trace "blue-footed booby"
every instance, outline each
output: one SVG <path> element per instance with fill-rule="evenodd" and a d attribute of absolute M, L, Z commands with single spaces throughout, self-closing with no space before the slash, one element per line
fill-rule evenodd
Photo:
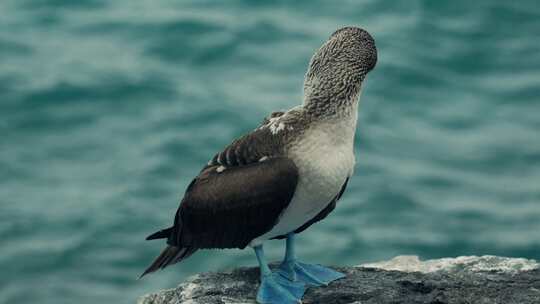
<path fill-rule="evenodd" d="M 323 266 L 303 263 L 298 261 L 295 254 L 295 235 L 326 217 L 335 207 L 353 173 L 355 163 L 354 142 L 357 120 L 357 109 L 363 81 L 368 73 L 376 66 L 377 52 L 374 40 L 368 32 L 358 27 L 345 27 L 334 32 L 312 57 L 305 77 L 303 104 L 286 111 L 272 113 L 253 131 L 235 140 L 221 152 L 215 155 L 189 185 L 176 213 L 173 226 L 150 235 L 147 240 L 166 238 L 168 245 L 141 276 L 184 260 L 200 249 L 253 247 L 259 264 L 261 272 L 261 283 L 257 296 L 258 303 L 299 303 L 306 287 L 325 285 L 345 275 Z M 266 240 L 286 238 L 286 250 L 284 260 L 276 271 L 271 271 L 264 256 L 263 245 Z"/>

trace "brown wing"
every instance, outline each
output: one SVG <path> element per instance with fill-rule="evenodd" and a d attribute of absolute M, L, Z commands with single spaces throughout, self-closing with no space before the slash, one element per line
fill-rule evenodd
<path fill-rule="evenodd" d="M 196 251 L 203 248 L 244 248 L 255 238 L 269 231 L 276 223 L 283 210 L 287 207 L 293 196 L 298 182 L 298 171 L 293 161 L 283 156 L 281 138 L 270 133 L 269 129 L 261 126 L 254 131 L 236 140 L 215 156 L 188 187 L 176 214 L 173 226 L 159 231 L 147 237 L 147 240 L 166 238 L 168 245 L 144 272 L 142 276 L 186 259 Z"/>
<path fill-rule="evenodd" d="M 269 231 L 276 223 L 281 213 L 288 205 L 294 194 L 298 179 L 298 171 L 293 161 L 282 157 L 276 157 L 259 162 L 237 167 L 230 167 L 219 173 L 216 166 L 207 167 L 189 186 L 176 216 L 175 222 L 168 244 L 175 246 L 195 248 L 243 248 L 248 245 L 251 240 Z"/>

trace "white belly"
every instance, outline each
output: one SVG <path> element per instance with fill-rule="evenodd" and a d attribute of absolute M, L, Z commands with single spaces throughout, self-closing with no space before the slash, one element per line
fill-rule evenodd
<path fill-rule="evenodd" d="M 354 132 L 355 122 L 351 129 L 352 134 L 344 134 L 343 126 L 333 124 L 329 125 L 322 125 L 306 132 L 288 153 L 299 169 L 299 179 L 296 191 L 289 205 L 282 214 L 277 224 L 268 232 L 252 241 L 249 246 L 256 246 L 267 240 L 277 236 L 286 234 L 295 230 L 310 220 L 326 207 L 339 192 L 348 177 L 352 175 L 355 162 L 353 150 Z M 338 137 L 340 133 L 346 137 Z"/>

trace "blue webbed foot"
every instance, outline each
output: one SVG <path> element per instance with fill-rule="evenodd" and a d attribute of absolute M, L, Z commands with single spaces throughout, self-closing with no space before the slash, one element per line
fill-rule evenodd
<path fill-rule="evenodd" d="M 315 264 L 310 264 L 298 262 L 295 260 L 289 260 L 282 263 L 279 268 L 279 273 L 290 281 L 299 281 L 312 286 L 326 286 L 331 282 L 344 277 L 346 275 L 332 269 Z"/>
<path fill-rule="evenodd" d="M 298 281 L 291 281 L 277 273 L 272 273 L 261 276 L 261 283 L 257 295 L 257 302 L 264 304 L 294 304 L 301 303 L 300 299 L 301 299 L 305 291 L 305 284 Z"/>

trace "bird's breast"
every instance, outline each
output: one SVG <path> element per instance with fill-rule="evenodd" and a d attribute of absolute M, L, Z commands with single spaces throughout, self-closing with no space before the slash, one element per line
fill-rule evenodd
<path fill-rule="evenodd" d="M 321 210 L 331 201 L 340 190 L 343 184 L 348 177 L 352 175 L 355 163 L 355 159 L 353 149 L 354 131 L 350 134 L 345 130 L 339 126 L 324 126 L 307 131 L 305 134 L 290 151 L 290 155 L 297 166 L 299 170 L 299 183 L 295 197 L 302 200 L 304 204 L 309 205 L 308 211 L 317 212 Z"/>
<path fill-rule="evenodd" d="M 254 246 L 261 244 L 265 240 L 288 233 L 295 230 L 313 218 L 329 204 L 338 194 L 346 180 L 352 174 L 355 162 L 353 150 L 354 132 L 354 126 L 347 125 L 348 129 L 341 125 L 329 124 L 331 125 L 321 125 L 307 129 L 301 136 L 291 143 L 286 155 L 294 161 L 299 171 L 298 183 L 293 197 L 287 208 L 283 211 L 277 224 L 268 232 L 252 241 L 249 245 Z"/>

